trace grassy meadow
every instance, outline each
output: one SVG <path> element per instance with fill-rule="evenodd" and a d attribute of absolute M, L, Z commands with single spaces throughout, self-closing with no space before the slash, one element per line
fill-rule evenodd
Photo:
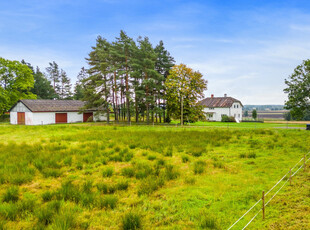
<path fill-rule="evenodd" d="M 111 126 L 90 123 L 82 124 L 39 126 L 22 126 L 0 125 L 0 229 L 132 229 L 136 228 L 153 229 L 226 229 L 260 198 L 263 190 L 268 191 L 310 148 L 310 131 L 295 129 L 274 129 L 275 124 L 268 124 L 254 128 L 231 129 L 204 127 L 183 128 L 177 127 L 127 126 Z M 305 172 L 301 170 L 294 179 L 295 186 L 285 186 L 268 206 L 264 222 L 260 214 L 248 229 L 307 229 L 310 225 L 310 198 L 309 187 L 310 171 L 308 167 Z M 239 229 L 253 217 L 248 215 L 235 229 Z"/>

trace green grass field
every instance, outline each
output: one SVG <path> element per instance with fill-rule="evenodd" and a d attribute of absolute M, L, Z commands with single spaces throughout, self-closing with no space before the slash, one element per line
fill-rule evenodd
<path fill-rule="evenodd" d="M 81 124 L 40 126 L 13 126 L 6 124 L 0 125 L 0 221 L 0 229 L 131 229 L 135 226 L 145 229 L 226 229 L 260 198 L 263 190 L 267 191 L 293 166 L 310 150 L 310 132 L 305 130 L 285 129 L 274 129 L 275 124 L 262 124 L 258 127 L 247 128 L 240 124 L 241 129 L 201 127 L 183 128 L 171 126 L 154 127 L 150 126 L 108 126 L 102 123 L 94 124 Z M 305 172 L 301 170 L 294 179 L 293 186 L 285 186 L 268 206 L 264 222 L 260 214 L 248 228 L 250 229 L 307 229 L 310 225 L 310 198 L 309 187 L 310 171 L 308 166 Z M 252 216 L 248 216 L 233 229 L 239 229 L 249 221 Z"/>

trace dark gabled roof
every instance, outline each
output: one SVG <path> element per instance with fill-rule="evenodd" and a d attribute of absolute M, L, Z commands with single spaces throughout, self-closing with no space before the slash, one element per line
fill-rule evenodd
<path fill-rule="evenodd" d="M 238 102 L 240 103 L 242 107 L 243 107 L 242 103 L 238 100 L 234 98 L 230 97 L 211 97 L 207 98 L 203 99 L 205 100 L 200 101 L 200 105 L 202 105 L 206 107 L 229 108 L 234 104 L 232 103 Z"/>
<path fill-rule="evenodd" d="M 85 104 L 85 102 L 77 100 L 35 100 L 25 99 L 17 102 L 9 111 L 11 111 L 16 105 L 19 102 L 23 103 L 31 112 L 77 112 L 81 110 L 81 109 Z M 93 110 L 88 110 L 91 111 L 95 111 Z"/>

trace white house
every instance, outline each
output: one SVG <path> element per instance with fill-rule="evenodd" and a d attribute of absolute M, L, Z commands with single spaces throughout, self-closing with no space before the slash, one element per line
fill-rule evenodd
<path fill-rule="evenodd" d="M 205 107 L 203 111 L 206 113 L 207 117 L 208 120 L 213 121 L 221 121 L 223 115 L 224 116 L 225 115 L 234 117 L 236 120 L 238 122 L 242 120 L 242 108 L 243 106 L 241 102 L 235 98 L 229 97 L 225 94 L 224 97 L 214 97 L 213 93 L 210 98 L 206 98 L 199 103 Z"/>
<path fill-rule="evenodd" d="M 10 123 L 13 124 L 36 125 L 57 124 L 61 123 L 65 123 L 86 122 L 92 115 L 94 121 L 102 120 L 106 120 L 106 116 L 98 115 L 94 114 L 95 110 L 88 110 L 80 114 L 80 109 L 83 107 L 85 102 L 76 100 L 20 100 L 9 110 L 10 114 Z"/>

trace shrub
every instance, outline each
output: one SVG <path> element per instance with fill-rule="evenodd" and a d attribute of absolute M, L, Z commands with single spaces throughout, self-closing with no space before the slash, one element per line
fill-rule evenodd
<path fill-rule="evenodd" d="M 223 115 L 221 119 L 221 122 L 236 122 L 234 117 L 225 115 Z"/>
<path fill-rule="evenodd" d="M 123 168 L 121 172 L 123 176 L 129 177 L 133 177 L 135 175 L 135 171 L 133 167 L 126 167 L 124 168 Z"/>
<path fill-rule="evenodd" d="M 201 174 L 205 171 L 206 163 L 204 161 L 200 160 L 199 160 L 195 162 L 194 165 L 194 173 L 197 174 Z"/>
<path fill-rule="evenodd" d="M 102 173 L 103 177 L 111 177 L 113 175 L 114 171 L 115 170 L 111 167 L 108 167 L 105 169 L 104 170 Z"/>
<path fill-rule="evenodd" d="M 122 224 L 122 229 L 125 230 L 133 230 L 140 229 L 142 228 L 141 217 L 137 214 L 130 212 L 123 217 Z"/>
<path fill-rule="evenodd" d="M 99 200 L 100 204 L 99 203 L 100 207 L 101 208 L 109 208 L 114 209 L 116 206 L 118 200 L 117 197 L 116 197 L 113 195 L 107 195 L 103 197 L 104 198 Z"/>
<path fill-rule="evenodd" d="M 3 196 L 3 202 L 14 202 L 18 201 L 19 197 L 19 191 L 18 187 L 14 186 L 10 186 L 12 187 L 9 187 L 6 191 Z"/>

